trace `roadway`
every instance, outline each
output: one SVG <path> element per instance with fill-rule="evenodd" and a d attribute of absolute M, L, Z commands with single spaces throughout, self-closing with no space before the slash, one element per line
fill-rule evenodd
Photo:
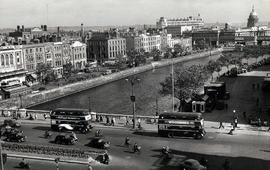
<path fill-rule="evenodd" d="M 228 158 L 232 164 L 233 169 L 238 170 L 251 170 L 270 169 L 270 151 L 269 147 L 270 141 L 270 136 L 248 135 L 229 135 L 225 133 L 209 132 L 203 140 L 195 140 L 191 138 L 165 138 L 157 136 L 157 133 L 152 131 L 142 132 L 138 133 L 128 129 L 120 128 L 101 128 L 105 137 L 105 140 L 111 141 L 111 148 L 108 150 L 111 157 L 111 162 L 109 166 L 97 164 L 93 164 L 93 169 L 172 169 L 176 169 L 174 166 L 180 161 L 187 158 L 191 158 L 199 160 L 202 156 L 209 160 L 209 170 L 219 170 L 226 157 Z M 49 139 L 45 139 L 43 136 L 45 130 L 50 128 L 48 125 L 23 125 L 22 129 L 27 137 L 27 143 L 47 145 L 57 145 L 49 141 L 55 138 Z M 33 168 L 30 169 L 37 169 L 41 170 L 54 169 L 56 167 L 54 162 L 28 160 Z M 84 149 L 90 149 L 89 147 L 85 146 L 94 135 L 94 131 L 86 135 L 82 134 L 78 134 L 79 142 L 72 147 Z M 124 140 L 126 136 L 130 137 L 132 143 L 136 142 L 138 145 L 142 146 L 142 150 L 141 154 L 135 154 L 131 152 L 131 149 L 123 146 Z M 165 161 L 161 156 L 160 150 L 163 146 L 168 146 L 172 149 L 173 156 L 171 160 Z M 86 165 L 76 165 L 60 163 L 60 169 L 71 170 L 75 167 L 78 170 L 88 169 Z M 14 158 L 9 158 L 5 169 L 16 169 L 19 160 Z"/>

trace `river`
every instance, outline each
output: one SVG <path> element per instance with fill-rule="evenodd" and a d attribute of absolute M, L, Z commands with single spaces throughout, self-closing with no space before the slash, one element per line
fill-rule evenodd
<path fill-rule="evenodd" d="M 123 79 L 114 82 L 90 89 L 68 96 L 52 101 L 32 107 L 30 109 L 49 110 L 60 107 L 71 108 L 83 108 L 88 109 L 90 106 L 92 111 L 106 113 L 132 114 L 132 104 L 130 100 L 131 90 L 131 83 Z M 156 98 L 157 100 L 159 110 L 168 110 L 171 106 L 170 97 L 164 97 L 159 94 L 160 87 L 161 89 L 160 83 L 170 74 L 171 70 L 171 66 L 168 66 L 150 71 L 144 72 L 135 76 L 141 81 L 135 83 L 134 87 L 134 91 L 136 98 L 136 113 L 142 115 L 152 115 L 155 113 L 156 105 Z M 176 64 L 175 63 L 175 67 L 179 67 L 188 66 L 195 64 L 205 64 L 211 59 L 217 59 L 220 55 L 212 55 L 213 56 L 188 61 Z"/>

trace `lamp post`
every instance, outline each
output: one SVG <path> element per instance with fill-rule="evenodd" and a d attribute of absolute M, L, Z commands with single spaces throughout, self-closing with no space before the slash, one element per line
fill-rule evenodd
<path fill-rule="evenodd" d="M 89 95 L 88 99 L 89 105 L 89 113 L 91 113 L 91 100 L 89 99 L 91 99 Z"/>
<path fill-rule="evenodd" d="M 135 102 L 136 100 L 134 92 L 134 86 L 136 81 L 140 81 L 140 79 L 133 77 L 130 79 L 126 79 L 127 82 L 128 80 L 131 84 L 132 89 L 130 98 L 133 104 L 131 105 L 133 105 L 132 109 L 133 113 L 133 129 L 137 128 L 136 127 L 135 110 L 136 105 Z"/>
<path fill-rule="evenodd" d="M 2 140 L 0 140 L 0 157 L 1 161 L 0 166 L 1 169 L 0 170 L 4 170 L 3 160 L 2 147 Z"/>
<path fill-rule="evenodd" d="M 174 111 L 174 59 L 172 58 L 171 64 L 172 62 L 172 67 L 170 68 L 172 68 L 171 72 L 172 78 L 172 111 Z"/>

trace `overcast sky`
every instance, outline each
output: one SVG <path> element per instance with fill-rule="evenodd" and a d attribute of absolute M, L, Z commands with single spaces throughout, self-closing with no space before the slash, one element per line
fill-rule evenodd
<path fill-rule="evenodd" d="M 25 25 L 25 27 L 39 26 L 47 23 L 47 13 L 46 7 L 48 4 L 48 26 L 78 26 L 83 22 L 85 26 L 123 25 L 144 24 L 154 24 L 160 16 L 175 18 L 191 16 L 197 16 L 199 12 L 201 16 L 207 23 L 220 22 L 226 22 L 233 23 L 246 22 L 246 21 L 254 3 L 255 9 L 258 14 L 260 21 L 270 21 L 270 0 L 0 0 L 0 28 L 14 28 L 18 25 Z"/>

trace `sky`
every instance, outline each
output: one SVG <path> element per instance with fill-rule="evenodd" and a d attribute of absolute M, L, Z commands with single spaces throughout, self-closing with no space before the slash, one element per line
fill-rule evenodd
<path fill-rule="evenodd" d="M 81 22 L 86 26 L 97 26 L 120 25 L 149 24 L 155 24 L 158 19 L 162 16 L 166 18 L 178 18 L 192 16 L 197 16 L 199 13 L 206 23 L 214 23 L 218 22 L 222 23 L 226 22 L 231 23 L 237 23 L 246 22 L 253 5 L 254 5 L 260 21 L 270 21 L 270 0 L 0 0 L 0 28 L 14 28 L 18 25 L 23 25 L 27 27 L 39 26 L 46 23 L 49 27 L 60 26 L 80 26 Z M 48 7 L 48 16 L 47 13 L 47 5 Z"/>

